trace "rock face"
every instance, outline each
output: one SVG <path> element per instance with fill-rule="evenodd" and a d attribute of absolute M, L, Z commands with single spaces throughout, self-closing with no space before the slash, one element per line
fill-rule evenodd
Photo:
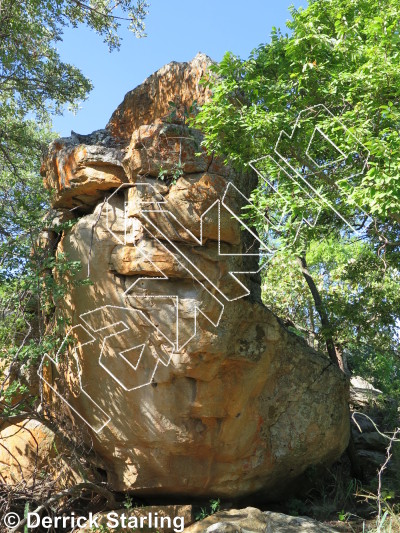
<path fill-rule="evenodd" d="M 202 105 L 210 94 L 199 83 L 202 77 L 207 75 L 207 70 L 212 62 L 208 57 L 199 53 L 190 63 L 190 67 L 185 63 L 173 62 L 165 66 L 147 79 L 142 85 L 127 93 L 122 103 L 113 114 L 108 124 L 107 128 L 115 138 L 122 139 L 129 141 L 133 132 L 142 126 L 156 123 L 171 112 L 170 101 L 188 111 L 193 104 Z"/>
<path fill-rule="evenodd" d="M 47 186 L 54 191 L 54 208 L 70 209 L 78 218 L 73 228 L 63 232 L 56 253 L 83 264 L 75 282 L 89 277 L 92 283 L 73 287 L 58 310 L 73 326 L 58 354 L 46 357 L 39 371 L 46 383 L 47 393 L 54 403 L 64 403 L 76 423 L 76 432 L 85 427 L 93 447 L 106 464 L 108 483 L 116 490 L 127 490 L 141 494 L 239 497 L 260 491 L 270 499 L 311 465 L 336 459 L 346 447 L 349 437 L 348 382 L 325 356 L 314 351 L 280 324 L 277 318 L 261 304 L 258 237 L 237 218 L 255 184 L 253 175 L 238 175 L 202 150 L 200 133 L 186 126 L 184 113 L 175 112 L 180 105 L 189 108 L 194 101 L 205 102 L 208 93 L 197 83 L 211 61 L 201 54 L 190 63 L 169 64 L 127 95 L 105 129 L 88 136 L 75 135 L 52 143 L 43 170 Z"/>
<path fill-rule="evenodd" d="M 387 459 L 387 449 L 390 443 L 389 437 L 384 433 L 391 428 L 385 428 L 384 418 L 384 413 L 389 411 L 391 399 L 386 397 L 384 402 L 382 399 L 382 392 L 364 379 L 358 376 L 352 376 L 350 384 L 351 431 L 360 467 L 365 478 L 368 479 L 373 479 L 377 477 L 377 473 Z M 386 479 L 396 475 L 397 469 L 396 461 L 390 461 L 385 469 Z M 378 404 L 378 398 L 381 398 L 381 405 Z"/>
<path fill-rule="evenodd" d="M 339 530 L 324 525 L 308 517 L 294 517 L 279 513 L 269 512 L 263 512 L 258 509 L 252 507 L 248 507 L 244 509 L 236 510 L 220 511 L 192 525 L 186 529 L 187 533 L 295 533 L 333 533 Z"/>
<path fill-rule="evenodd" d="M 37 483 L 38 477 L 41 481 L 52 480 L 52 486 L 61 489 L 82 481 L 80 474 L 79 463 L 66 455 L 65 448 L 59 438 L 50 430 L 37 421 L 31 420 L 24 420 L 20 422 L 1 429 L 0 434 L 0 472 L 2 481 L 10 486 L 16 485 L 32 487 Z"/>

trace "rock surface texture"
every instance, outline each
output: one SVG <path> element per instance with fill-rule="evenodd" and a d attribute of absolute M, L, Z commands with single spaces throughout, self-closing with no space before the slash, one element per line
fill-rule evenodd
<path fill-rule="evenodd" d="M 291 533 L 334 533 L 338 530 L 322 524 L 308 517 L 294 517 L 279 513 L 269 512 L 263 512 L 258 509 L 251 507 L 238 510 L 234 509 L 226 511 L 220 511 L 196 523 L 185 529 L 186 533 Z"/>
<path fill-rule="evenodd" d="M 351 420 L 351 430 L 355 447 L 357 454 L 360 467 L 366 479 L 375 479 L 378 471 L 385 462 L 387 457 L 387 449 L 390 443 L 390 440 L 386 432 L 390 433 L 391 428 L 385 427 L 387 424 L 384 413 L 394 408 L 390 406 L 391 398 L 386 398 L 383 400 L 382 392 L 364 379 L 358 376 L 351 377 L 350 398 Z M 385 469 L 386 471 L 386 478 L 396 476 L 397 466 L 395 461 L 390 461 Z"/>
<path fill-rule="evenodd" d="M 47 383 L 47 393 L 55 404 L 63 404 L 76 423 L 76 432 L 85 428 L 98 455 L 103 458 L 110 486 L 116 490 L 128 490 L 141 494 L 237 497 L 260 492 L 270 499 L 311 465 L 334 460 L 345 450 L 349 437 L 348 382 L 324 355 L 317 353 L 283 327 L 275 316 L 261 304 L 257 235 L 246 229 L 237 217 L 255 183 L 252 175 L 239 175 L 202 150 L 200 133 L 189 128 L 186 120 L 195 100 L 200 104 L 209 96 L 200 81 L 211 61 L 200 53 L 191 63 L 168 64 L 127 95 L 105 129 L 86 136 L 76 135 L 53 142 L 43 168 L 46 186 L 54 192 L 54 207 L 63 221 L 71 211 L 78 218 L 73 227 L 62 232 L 56 253 L 83 264 L 78 279 L 89 277 L 92 283 L 72 288 L 58 312 L 71 320 L 70 346 L 64 344 L 56 356 L 47 358 L 39 371 Z"/>
<path fill-rule="evenodd" d="M 2 428 L 0 432 L 0 474 L 2 482 L 10 486 L 26 486 L 30 488 L 36 484 L 38 478 L 50 477 L 53 481 L 53 487 L 60 489 L 83 481 L 81 477 L 79 461 L 67 454 L 62 442 L 52 431 L 37 421 L 31 420 L 24 420 L 18 423 Z"/>

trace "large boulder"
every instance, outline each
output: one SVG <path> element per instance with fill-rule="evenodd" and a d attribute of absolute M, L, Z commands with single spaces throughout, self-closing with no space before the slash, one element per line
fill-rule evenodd
<path fill-rule="evenodd" d="M 346 448 L 349 436 L 348 381 L 326 356 L 309 348 L 301 339 L 287 331 L 280 322 L 260 301 L 259 242 L 256 233 L 241 222 L 240 214 L 255 183 L 254 175 L 239 175 L 201 150 L 201 134 L 192 130 L 175 114 L 168 114 L 169 101 L 178 95 L 180 104 L 206 101 L 207 93 L 198 82 L 210 61 L 202 54 L 189 63 L 167 65 L 126 96 L 104 131 L 54 142 L 43 167 L 47 186 L 56 191 L 54 206 L 72 209 L 78 218 L 74 226 L 62 233 L 56 254 L 81 263 L 82 269 L 58 311 L 73 326 L 58 353 L 46 356 L 39 371 L 50 400 L 66 405 L 77 430 L 85 426 L 89 441 L 106 466 L 108 481 L 112 488 L 142 494 L 237 497 L 261 491 L 270 500 L 310 466 L 335 460 Z M 89 276 L 91 284 L 75 284 Z"/>

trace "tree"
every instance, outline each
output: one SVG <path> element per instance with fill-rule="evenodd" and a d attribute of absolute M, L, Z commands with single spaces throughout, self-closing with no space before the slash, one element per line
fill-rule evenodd
<path fill-rule="evenodd" d="M 120 43 L 118 28 L 124 21 L 136 36 L 144 36 L 144 21 L 148 4 L 145 0 L 94 0 L 88 3 L 77 0 L 0 0 L 0 370 L 0 419 L 8 423 L 24 418 L 38 418 L 55 430 L 56 426 L 37 409 L 39 399 L 31 389 L 27 376 L 46 352 L 54 351 L 58 345 L 57 320 L 53 312 L 52 303 L 63 296 L 68 287 L 55 281 L 52 272 L 56 269 L 61 273 L 66 270 L 73 274 L 80 266 L 64 257 L 55 258 L 50 246 L 41 246 L 40 233 L 50 225 L 44 215 L 49 210 L 49 197 L 43 186 L 39 172 L 43 150 L 55 136 L 51 129 L 51 116 L 61 112 L 67 104 L 73 108 L 86 97 L 93 85 L 75 66 L 62 62 L 55 45 L 61 40 L 64 27 L 83 24 L 103 36 L 110 49 L 118 48 Z M 13 487 L 1 486 L 4 490 L 0 499 L 0 508 L 5 512 L 13 499 Z M 17 501 L 37 500 L 32 491 L 25 493 L 22 484 Z M 62 232 L 66 225 L 60 223 L 57 231 Z"/>
<path fill-rule="evenodd" d="M 0 4 L 0 200 L 0 241 L 3 253 L 2 270 L 11 273 L 16 263 L 23 263 L 28 254 L 19 249 L 14 254 L 6 253 L 3 246 L 16 246 L 16 239 L 35 227 L 38 214 L 37 209 L 43 206 L 45 195 L 38 176 L 42 150 L 55 135 L 51 133 L 50 120 L 52 114 L 61 113 L 65 105 L 76 106 L 79 100 L 84 99 L 92 87 L 90 81 L 74 66 L 61 61 L 56 45 L 62 38 L 63 29 L 68 25 L 76 26 L 81 23 L 103 36 L 110 49 L 118 48 L 120 41 L 117 30 L 123 20 L 129 23 L 129 28 L 138 36 L 143 35 L 147 3 L 143 0 L 124 0 L 115 3 L 107 0 L 97 0 L 88 4 L 78 0 L 42 2 L 38 0 L 3 0 Z M 22 204 L 30 199 L 30 208 Z M 32 217 L 29 221 L 23 218 L 28 214 Z"/>
<path fill-rule="evenodd" d="M 368 367 L 377 369 L 386 357 L 393 375 L 400 372 L 398 327 L 399 321 L 400 183 L 399 177 L 400 159 L 400 59 L 398 53 L 400 41 L 399 0 L 311 0 L 307 9 L 291 9 L 292 19 L 288 24 L 291 34 L 286 36 L 274 28 L 270 44 L 259 45 L 246 61 L 227 53 L 208 81 L 213 95 L 197 117 L 196 123 L 206 134 L 205 146 L 241 168 L 252 166 L 259 176 L 259 185 L 251 197 L 256 208 L 243 215 L 253 220 L 264 239 L 280 251 L 265 272 L 264 295 L 266 302 L 286 317 L 298 332 L 324 341 L 326 351 L 340 363 L 341 355 L 353 356 L 353 364 L 366 358 Z M 299 291 L 290 296 L 291 278 L 278 275 L 277 264 L 288 260 L 287 276 L 294 276 Z M 267 291 L 281 291 L 285 286 L 286 296 L 279 304 Z M 379 369 L 374 376 L 379 380 Z"/>
<path fill-rule="evenodd" d="M 56 46 L 65 27 L 83 24 L 103 36 L 110 49 L 119 48 L 120 38 L 117 31 L 124 20 L 136 36 L 144 36 L 144 20 L 148 3 L 144 0 L 123 0 L 115 3 L 108 0 L 97 0 L 88 4 L 77 0 L 54 0 L 47 2 L 36 0 L 3 0 L 0 4 L 0 248 L 1 255 L 0 270 L 1 296 L 3 313 L 3 336 L 7 330 L 13 343 L 18 330 L 4 328 L 5 324 L 18 318 L 15 323 L 27 322 L 23 319 L 25 306 L 31 294 L 38 293 L 37 275 L 41 277 L 46 268 L 45 262 L 52 259 L 40 252 L 36 242 L 43 225 L 44 210 L 48 203 L 48 196 L 43 187 L 39 173 L 42 151 L 55 136 L 51 131 L 51 115 L 62 112 L 65 105 L 76 106 L 78 101 L 86 97 L 92 86 L 89 80 L 74 66 L 61 61 Z M 9 356 L 9 346 L 6 341 L 6 351 Z"/>
<path fill-rule="evenodd" d="M 125 0 L 114 3 L 108 0 L 97 0 L 88 4 L 77 0 L 54 0 L 47 2 L 36 0 L 3 0 L 0 6 L 0 169 L 16 173 L 26 160 L 23 151 L 28 143 L 29 147 L 37 147 L 41 140 L 40 135 L 41 128 L 54 113 L 60 113 L 65 105 L 76 106 L 79 100 L 84 99 L 92 86 L 89 80 L 74 66 L 61 61 L 56 45 L 62 38 L 63 29 L 68 25 L 75 27 L 79 24 L 85 24 L 102 36 L 111 49 L 120 47 L 120 38 L 117 31 L 123 19 L 129 23 L 129 28 L 138 36 L 144 35 L 144 18 L 146 14 L 147 2 L 143 0 Z"/>

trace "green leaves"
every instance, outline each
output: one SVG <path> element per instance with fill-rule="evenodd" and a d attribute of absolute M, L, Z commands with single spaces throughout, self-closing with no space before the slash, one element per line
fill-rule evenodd
<path fill-rule="evenodd" d="M 60 60 L 57 48 L 65 26 L 83 24 L 103 36 L 110 49 L 119 47 L 118 27 L 124 22 L 138 36 L 144 35 L 144 20 L 148 3 L 143 0 L 122 0 L 115 3 L 108 0 L 93 0 L 87 3 L 76 0 L 1 0 L 0 5 L 0 317 L 0 361 L 3 377 L 2 382 L 0 408 L 10 412 L 14 409 L 11 398 L 26 393 L 20 382 L 4 374 L 11 360 L 20 365 L 36 364 L 46 353 L 54 353 L 60 343 L 57 335 L 58 319 L 54 315 L 54 302 L 64 297 L 80 266 L 59 254 L 56 259 L 50 238 L 46 245 L 39 241 L 43 230 L 49 231 L 43 216 L 49 206 L 49 194 L 45 191 L 39 172 L 43 152 L 56 135 L 51 132 L 51 116 L 57 113 L 61 113 L 66 105 L 73 108 L 86 97 L 93 85 L 78 68 Z M 57 228 L 58 234 L 69 229 L 65 226 Z M 58 235 L 53 231 L 53 246 Z"/>
<path fill-rule="evenodd" d="M 400 25 L 400 0 L 312 0 L 306 9 L 291 9 L 290 37 L 274 29 L 270 43 L 258 46 L 245 61 L 228 53 L 214 71 L 216 76 L 209 81 L 213 96 L 197 117 L 199 127 L 206 135 L 205 146 L 242 170 L 253 160 L 260 175 L 259 184 L 252 196 L 255 209 L 247 209 L 242 215 L 254 224 L 262 238 L 282 249 L 266 270 L 263 287 L 264 301 L 297 331 L 321 347 L 321 330 L 318 316 L 293 258 L 301 251 L 306 252 L 309 268 L 322 296 L 334 330 L 334 339 L 340 349 L 354 356 L 359 369 L 374 368 L 372 374 L 388 386 L 388 367 L 398 377 L 400 370 L 395 357 L 399 357 L 400 289 Z M 308 197 L 302 189 L 303 179 L 312 185 L 315 192 Z M 336 146 L 344 155 L 343 164 L 334 164 L 337 154 Z M 364 368 L 356 354 L 366 358 Z M 389 366 L 379 363 L 386 355 Z M 292 137 L 282 136 L 278 147 L 281 131 Z M 292 129 L 298 119 L 298 129 Z M 268 178 L 268 186 L 261 176 Z M 310 223 L 301 225 L 303 219 Z"/>

